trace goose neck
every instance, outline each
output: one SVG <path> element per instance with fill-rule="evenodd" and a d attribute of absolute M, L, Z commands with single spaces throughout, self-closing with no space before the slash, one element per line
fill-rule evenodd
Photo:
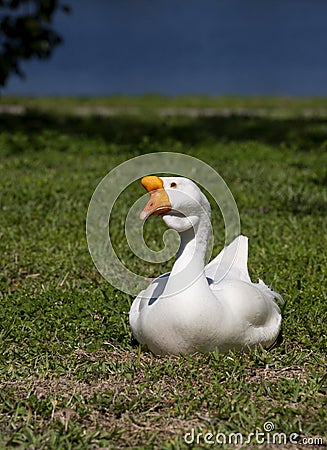
<path fill-rule="evenodd" d="M 166 293 L 169 294 L 178 292 L 190 288 L 194 288 L 196 284 L 206 282 L 204 274 L 204 265 L 208 236 L 208 231 L 206 227 L 198 226 L 196 229 L 192 228 L 180 233 L 181 239 L 180 247 L 177 254 L 177 258 L 172 269 L 167 286 Z"/>

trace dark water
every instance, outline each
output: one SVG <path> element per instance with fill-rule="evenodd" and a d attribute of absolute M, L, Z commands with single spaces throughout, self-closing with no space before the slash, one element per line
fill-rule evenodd
<path fill-rule="evenodd" d="M 23 83 L 16 78 L 11 78 L 6 93 L 97 95 L 120 93 L 131 94 L 152 93 L 175 94 L 275 94 L 298 95 L 327 95 L 327 0 L 79 0 L 71 3 L 74 12 L 69 16 L 58 14 L 56 23 L 65 40 L 65 44 L 56 50 L 54 57 L 48 62 L 28 62 L 24 67 L 28 78 Z"/>

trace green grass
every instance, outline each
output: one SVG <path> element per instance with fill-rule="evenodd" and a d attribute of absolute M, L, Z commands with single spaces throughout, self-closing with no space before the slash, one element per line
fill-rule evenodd
<path fill-rule="evenodd" d="M 112 109 L 124 110 L 128 113 L 132 113 L 140 109 L 143 114 L 153 115 L 154 112 L 162 110 L 169 112 L 169 108 L 180 108 L 201 109 L 205 108 L 216 109 L 222 114 L 229 114 L 260 113 L 280 116 L 323 115 L 327 115 L 327 98 L 305 97 L 301 98 L 287 97 L 267 97 L 263 100 L 260 96 L 243 97 L 227 96 L 223 97 L 191 96 L 165 96 L 153 94 L 153 95 L 133 96 L 85 97 L 76 98 L 72 97 L 27 97 L 3 96 L 1 104 L 22 105 L 29 110 L 37 109 L 41 111 L 58 114 L 75 112 L 86 113 L 89 108 L 104 114 Z"/>
<path fill-rule="evenodd" d="M 263 430 L 264 422 L 271 421 L 278 433 L 297 433 L 303 438 L 326 437 L 326 256 L 326 213 L 327 121 L 322 117 L 296 115 L 287 100 L 283 117 L 222 116 L 212 117 L 160 117 L 142 113 L 131 116 L 100 117 L 64 115 L 48 100 L 38 99 L 24 116 L 2 115 L 0 123 L 0 243 L 1 261 L 0 284 L 0 448 L 88 449 L 101 447 L 112 448 L 173 449 L 186 448 L 183 435 L 189 431 L 247 435 Z M 138 348 L 132 339 L 128 324 L 128 312 L 133 298 L 113 288 L 97 273 L 88 252 L 85 236 L 85 221 L 88 204 L 96 185 L 110 169 L 134 156 L 155 151 L 183 152 L 201 159 L 218 171 L 231 189 L 239 208 L 243 233 L 250 237 L 249 267 L 252 279 L 262 278 L 284 296 L 283 342 L 269 352 L 259 349 L 245 353 L 212 354 L 187 357 L 156 357 Z M 114 216 L 113 240 L 118 244 L 123 236 L 122 222 L 132 200 L 143 194 L 141 186 L 135 184 L 120 198 Z M 138 273 L 150 269 L 129 252 L 123 240 L 120 256 Z M 225 239 L 219 212 L 214 211 L 216 253 Z M 154 219 L 147 227 L 148 236 L 160 245 L 162 229 Z M 175 100 L 171 106 L 208 106 L 211 100 Z M 170 269 L 168 262 L 150 268 L 153 276 Z M 271 100 L 255 99 L 255 108 L 270 109 Z M 213 448 L 201 438 L 189 448 Z M 325 108 L 325 102 L 315 99 L 309 108 Z M 233 107 L 249 105 L 249 101 L 233 99 Z M 116 107 L 125 102 L 116 99 Z"/>

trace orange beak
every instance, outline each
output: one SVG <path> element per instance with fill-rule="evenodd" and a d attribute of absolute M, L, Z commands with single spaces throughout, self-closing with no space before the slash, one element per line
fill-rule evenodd
<path fill-rule="evenodd" d="M 150 199 L 141 213 L 139 217 L 143 220 L 152 215 L 159 215 L 172 209 L 169 198 L 166 192 L 163 187 L 163 183 L 162 179 L 156 176 L 147 176 L 141 179 L 141 183 L 150 194 Z"/>

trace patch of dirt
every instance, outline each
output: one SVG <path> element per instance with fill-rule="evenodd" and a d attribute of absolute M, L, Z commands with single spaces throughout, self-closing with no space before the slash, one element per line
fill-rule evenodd
<path fill-rule="evenodd" d="M 308 383 L 307 382 L 306 373 L 303 367 L 295 366 L 292 366 L 279 369 L 275 369 L 270 367 L 264 368 L 249 368 L 247 376 L 246 381 L 250 383 L 257 383 L 262 381 L 275 382 L 281 379 L 292 379 L 296 378 L 304 384 Z"/>

